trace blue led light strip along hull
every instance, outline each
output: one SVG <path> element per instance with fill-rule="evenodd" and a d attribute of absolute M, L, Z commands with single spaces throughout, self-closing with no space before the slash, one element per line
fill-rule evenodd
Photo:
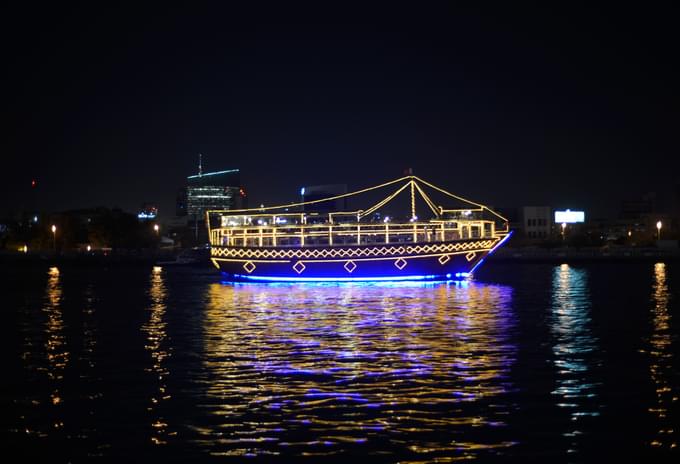
<path fill-rule="evenodd" d="M 502 239 L 482 258 L 475 264 L 469 272 L 467 275 L 472 276 L 475 270 L 485 261 L 486 257 L 487 257 L 497 250 L 500 246 L 510 238 L 513 233 L 513 231 L 511 231 Z"/>
<path fill-rule="evenodd" d="M 445 281 L 452 280 L 452 274 L 438 275 L 417 275 L 399 276 L 377 277 L 294 277 L 268 276 L 244 275 L 241 274 L 229 275 L 225 273 L 227 277 L 235 281 L 266 282 L 388 282 L 411 281 Z"/>

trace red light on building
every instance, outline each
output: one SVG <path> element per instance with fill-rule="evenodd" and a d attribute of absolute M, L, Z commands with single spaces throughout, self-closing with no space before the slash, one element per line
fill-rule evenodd
<path fill-rule="evenodd" d="M 37 181 L 34 179 L 32 179 L 31 182 L 31 187 L 34 188 L 37 186 Z"/>
<path fill-rule="evenodd" d="M 246 193 L 244 189 L 242 188 L 239 189 L 239 194 L 243 197 L 247 196 L 246 195 Z"/>

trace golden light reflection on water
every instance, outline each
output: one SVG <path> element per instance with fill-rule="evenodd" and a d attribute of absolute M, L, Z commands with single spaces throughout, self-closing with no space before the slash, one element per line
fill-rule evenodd
<path fill-rule="evenodd" d="M 51 404 L 58 408 L 63 402 L 61 388 L 65 369 L 69 361 L 70 354 L 67 348 L 64 330 L 65 328 L 61 303 L 63 293 L 60 278 L 60 270 L 56 267 L 51 267 L 48 272 L 48 278 L 46 290 L 46 301 L 42 311 L 48 316 L 45 329 L 46 335 L 45 350 L 47 361 L 47 375 L 51 382 L 52 388 L 50 399 Z M 64 426 L 62 414 L 55 412 L 53 415 L 55 419 L 52 424 L 56 430 Z"/>
<path fill-rule="evenodd" d="M 514 321 L 509 308 L 512 293 L 508 287 L 473 284 L 453 285 L 210 285 L 204 325 L 204 367 L 209 376 L 205 383 L 206 399 L 200 408 L 210 413 L 210 423 L 196 425 L 203 446 L 212 454 L 241 456 L 291 454 L 316 456 L 337 454 L 362 446 L 377 453 L 399 453 L 402 462 L 430 460 L 447 461 L 470 458 L 486 452 L 498 453 L 515 444 L 504 429 L 511 410 L 504 397 L 510 387 L 508 377 L 510 368 L 515 359 L 515 347 L 509 342 Z"/>
<path fill-rule="evenodd" d="M 554 337 L 553 352 L 557 376 L 557 387 L 552 393 L 557 401 L 556 405 L 568 411 L 571 419 L 569 429 L 562 434 L 571 441 L 567 450 L 571 453 L 578 452 L 578 438 L 584 434 L 583 423 L 584 418 L 598 416 L 601 406 L 598 394 L 600 384 L 592 379 L 592 371 L 598 340 L 591 332 L 591 301 L 589 291 L 587 271 L 563 264 L 553 269 L 551 320 L 551 331 Z"/>
<path fill-rule="evenodd" d="M 653 331 L 646 350 L 650 360 L 650 375 L 654 385 L 656 396 L 656 403 L 648 410 L 657 418 L 657 431 L 655 437 L 649 442 L 652 447 L 677 448 L 677 433 L 675 429 L 677 426 L 669 415 L 671 404 L 678 401 L 678 396 L 672 385 L 671 380 L 673 373 L 673 361 L 671 323 L 671 316 L 668 307 L 671 295 L 667 284 L 666 267 L 665 263 L 655 263 L 653 271 L 652 302 L 653 302 L 652 315 Z"/>
<path fill-rule="evenodd" d="M 151 430 L 151 442 L 157 445 L 165 445 L 169 436 L 176 435 L 168 430 L 168 424 L 162 413 L 162 403 L 171 398 L 167 385 L 167 378 L 170 373 L 166 365 L 167 358 L 172 355 L 172 350 L 168 343 L 167 324 L 165 320 L 167 291 L 162 268 L 155 265 L 150 276 L 150 285 L 148 293 L 150 299 L 149 314 L 149 320 L 140 328 L 147 336 L 145 347 L 150 353 L 151 359 L 151 365 L 145 370 L 155 375 L 157 382 L 157 389 L 150 399 L 148 410 L 152 415 Z"/>
<path fill-rule="evenodd" d="M 63 292 L 60 271 L 57 267 L 51 267 L 47 272 L 47 279 L 42 297 L 38 304 L 38 312 L 27 311 L 23 313 L 23 321 L 20 329 L 23 335 L 23 351 L 21 356 L 24 364 L 25 374 L 31 382 L 31 388 L 27 388 L 25 402 L 26 408 L 20 416 L 21 430 L 25 434 L 45 438 L 56 432 L 62 432 L 64 428 L 64 400 L 62 392 L 65 371 L 69 363 L 70 354 L 66 340 L 64 316 L 62 306 Z M 44 389 L 38 386 L 45 385 Z"/>

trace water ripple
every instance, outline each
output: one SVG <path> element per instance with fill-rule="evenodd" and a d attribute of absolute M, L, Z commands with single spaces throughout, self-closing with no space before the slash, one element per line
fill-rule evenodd
<path fill-rule="evenodd" d="M 564 264 L 553 269 L 553 277 L 551 317 L 551 330 L 554 340 L 553 347 L 554 363 L 557 374 L 557 385 L 552 393 L 555 397 L 557 407 L 567 411 L 571 419 L 568 429 L 563 432 L 569 443 L 567 453 L 579 452 L 579 437 L 584 434 L 584 418 L 599 417 L 601 406 L 599 398 L 600 383 L 593 380 L 592 371 L 600 362 L 598 355 L 598 339 L 591 333 L 591 300 L 589 292 L 587 271 Z"/>
<path fill-rule="evenodd" d="M 510 339 L 514 322 L 510 309 L 511 291 L 507 287 L 476 284 L 391 286 L 387 285 L 210 285 L 204 323 L 204 367 L 210 379 L 200 379 L 205 393 L 201 405 L 210 420 L 192 425 L 200 437 L 196 442 L 212 455 L 243 456 L 290 454 L 317 456 L 342 454 L 364 448 L 375 455 L 396 454 L 407 460 L 458 459 L 512 446 L 514 442 L 504 431 L 511 407 L 503 398 L 511 387 L 508 376 L 517 351 Z"/>

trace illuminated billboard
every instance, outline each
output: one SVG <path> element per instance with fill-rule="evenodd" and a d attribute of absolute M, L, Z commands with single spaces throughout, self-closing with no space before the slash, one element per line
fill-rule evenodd
<path fill-rule="evenodd" d="M 572 211 L 568 209 L 565 211 L 555 211 L 555 223 L 565 223 L 569 224 L 578 223 L 583 223 L 585 219 L 585 215 L 584 211 Z"/>

